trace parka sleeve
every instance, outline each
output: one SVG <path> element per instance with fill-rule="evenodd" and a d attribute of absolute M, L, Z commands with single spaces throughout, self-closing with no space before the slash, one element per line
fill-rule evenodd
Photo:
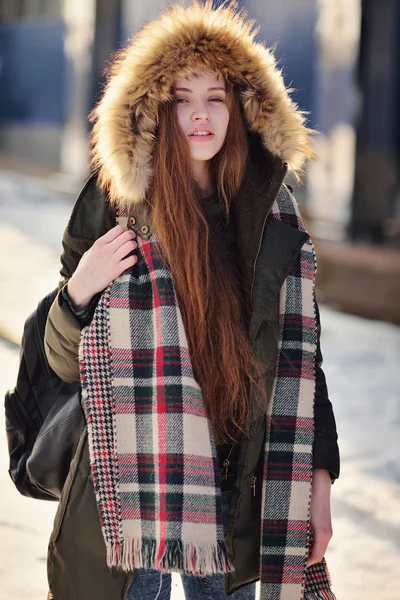
<path fill-rule="evenodd" d="M 317 331 L 318 337 L 315 368 L 316 368 L 316 389 L 314 409 L 315 432 L 313 454 L 313 468 L 327 469 L 330 473 L 332 481 L 339 477 L 340 467 L 340 463 L 339 450 L 337 441 L 338 437 L 332 405 L 329 399 L 325 375 L 322 369 L 323 357 L 322 357 L 320 341 L 321 329 L 319 309 L 316 302 L 317 324 Z"/>
<path fill-rule="evenodd" d="M 80 378 L 79 373 L 78 353 L 81 331 L 81 324 L 77 318 L 70 309 L 64 298 L 62 291 L 76 269 L 83 255 L 91 246 L 90 242 L 77 241 L 69 235 L 68 226 L 64 232 L 62 244 L 63 248 L 61 259 L 61 276 L 58 287 L 58 293 L 49 311 L 46 325 L 44 342 L 46 355 L 50 366 L 61 379 L 67 382 L 79 382 Z"/>

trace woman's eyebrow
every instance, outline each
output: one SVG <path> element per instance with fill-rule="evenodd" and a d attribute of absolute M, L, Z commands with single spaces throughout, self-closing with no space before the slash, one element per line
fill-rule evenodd
<path fill-rule="evenodd" d="M 212 87 L 207 89 L 208 92 L 213 91 L 227 91 L 222 87 Z M 183 88 L 179 87 L 181 88 L 175 88 L 175 91 L 182 91 L 191 93 L 194 91 L 188 88 Z"/>

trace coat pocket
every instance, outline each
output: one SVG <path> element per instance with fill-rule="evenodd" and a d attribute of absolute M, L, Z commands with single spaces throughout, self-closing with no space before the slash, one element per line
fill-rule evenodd
<path fill-rule="evenodd" d="M 84 599 L 109 600 L 122 599 L 128 576 L 127 572 L 109 568 L 107 564 L 106 546 L 102 531 L 93 483 L 90 473 L 90 462 L 87 435 L 81 441 L 68 482 L 62 496 L 62 506 L 56 520 L 49 555 L 48 566 L 49 586 L 55 600 L 80 600 Z"/>
<path fill-rule="evenodd" d="M 82 473 L 82 467 L 81 463 L 83 451 L 87 437 L 87 430 L 85 427 L 81 434 L 75 454 L 71 464 L 69 472 L 65 483 L 63 487 L 58 508 L 56 513 L 51 540 L 54 544 L 57 541 L 65 514 L 66 509 L 68 504 L 72 487 L 77 476 Z"/>
<path fill-rule="evenodd" d="M 53 528 L 49 542 L 47 558 L 47 574 L 50 591 L 49 592 L 49 598 L 53 598 L 52 592 L 53 568 L 55 548 L 56 542 L 59 536 L 70 495 L 72 486 L 77 476 L 79 463 L 80 461 L 87 436 L 87 429 L 85 427 L 81 434 L 75 454 L 71 464 L 67 478 L 63 488 L 55 517 Z"/>

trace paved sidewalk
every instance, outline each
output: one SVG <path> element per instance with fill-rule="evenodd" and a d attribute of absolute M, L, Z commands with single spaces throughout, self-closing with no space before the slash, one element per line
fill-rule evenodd
<path fill-rule="evenodd" d="M 397 600 L 400 588 L 400 442 L 400 369 L 400 329 L 393 325 L 356 318 L 321 307 L 323 363 L 338 424 L 343 473 L 332 489 L 334 525 L 334 536 L 327 555 L 338 600 Z M 62 233 L 72 208 L 71 199 L 48 191 L 36 180 L 0 171 L 0 330 L 0 336 L 19 342 L 24 321 L 40 299 L 57 285 Z M 46 600 L 46 551 L 56 504 L 31 500 L 18 495 L 7 474 L 7 453 L 3 426 L 0 431 L 0 540 L 0 600 Z M 18 348 L 0 339 L 0 394 L 14 384 L 18 365 Z M 179 586 L 175 584 L 173 600 L 184 599 Z"/>

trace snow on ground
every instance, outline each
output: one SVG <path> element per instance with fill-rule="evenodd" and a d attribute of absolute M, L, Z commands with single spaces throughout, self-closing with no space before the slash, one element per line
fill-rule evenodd
<path fill-rule="evenodd" d="M 322 316 L 322 350 L 324 357 L 324 367 L 338 422 L 338 427 L 341 437 L 341 449 L 342 459 L 354 462 L 367 474 L 400 483 L 400 360 L 400 328 L 393 325 L 366 320 L 325 309 Z"/>
<path fill-rule="evenodd" d="M 338 600 L 395 600 L 400 597 L 400 574 L 398 568 L 400 557 L 400 329 L 392 324 L 371 321 L 339 313 L 324 306 L 321 311 L 322 332 L 321 345 L 324 358 L 324 368 L 337 423 L 341 456 L 341 476 L 332 488 L 333 527 L 334 535 L 328 550 L 327 558 Z"/>

